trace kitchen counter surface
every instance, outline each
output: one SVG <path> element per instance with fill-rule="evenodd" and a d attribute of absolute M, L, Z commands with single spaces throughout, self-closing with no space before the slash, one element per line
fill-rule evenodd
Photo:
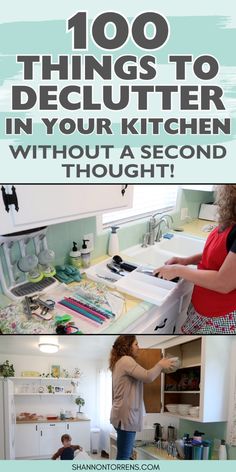
<path fill-rule="evenodd" d="M 38 423 L 36 424 L 43 423 L 66 423 L 71 422 L 75 423 L 76 422 L 91 421 L 90 419 L 85 416 L 84 417 L 78 418 L 72 418 L 63 420 L 59 419 L 61 418 L 49 420 L 46 418 L 42 419 L 26 420 L 16 420 L 16 424 L 31 424 Z"/>
<path fill-rule="evenodd" d="M 146 456 L 150 456 L 150 460 L 154 460 L 152 459 L 159 460 L 180 460 L 179 458 L 169 455 L 165 450 L 159 449 L 154 445 L 149 445 L 145 446 L 136 446 L 134 449 L 138 452 L 142 454 L 142 453 Z"/>
<path fill-rule="evenodd" d="M 206 227 L 213 227 L 217 226 L 217 223 L 211 221 L 205 220 L 196 219 L 185 223 L 180 227 L 183 229 L 183 232 L 178 232 L 179 235 L 184 234 L 194 236 L 200 238 L 206 239 L 208 236 L 210 231 L 204 231 L 203 228 Z"/>
<path fill-rule="evenodd" d="M 4 334 L 48 334 L 55 333 L 55 324 L 54 317 L 57 313 L 57 310 L 54 310 L 52 320 L 48 321 L 33 317 L 30 319 L 24 314 L 21 302 L 17 304 L 10 300 L 5 295 L 0 295 L 0 331 Z M 80 327 L 80 322 L 75 318 L 75 325 L 79 327 L 82 332 L 95 334 L 96 333 L 112 334 L 116 333 L 127 332 L 128 327 L 145 313 L 154 308 L 152 304 L 128 295 L 122 294 L 124 301 L 123 311 L 117 319 L 109 323 L 106 327 L 93 329 L 89 325 L 87 331 Z M 178 232 L 179 235 L 189 235 L 206 239 L 209 233 L 201 229 L 205 226 L 212 225 L 216 223 L 205 220 L 197 220 L 189 221 L 181 226 L 182 232 Z M 108 256 L 103 256 L 92 263 L 97 263 L 102 260 L 103 260 Z M 54 297 L 49 290 L 46 294 L 46 298 Z"/>

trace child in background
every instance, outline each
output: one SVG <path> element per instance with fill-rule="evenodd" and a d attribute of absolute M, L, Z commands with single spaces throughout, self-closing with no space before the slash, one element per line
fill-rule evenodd
<path fill-rule="evenodd" d="M 70 436 L 71 435 L 65 434 L 61 436 L 61 441 L 63 445 L 52 457 L 53 458 L 50 459 L 55 460 L 60 457 L 61 460 L 73 460 L 74 458 L 74 452 L 77 450 L 82 451 L 83 449 L 78 445 L 73 445 L 72 446 L 71 441 L 72 440 Z"/>

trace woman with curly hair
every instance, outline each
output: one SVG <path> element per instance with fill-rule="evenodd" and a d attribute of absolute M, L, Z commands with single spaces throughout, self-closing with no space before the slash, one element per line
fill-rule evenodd
<path fill-rule="evenodd" d="M 163 369 L 171 369 L 174 363 L 173 359 L 162 359 L 151 369 L 147 370 L 140 366 L 135 360 L 138 354 L 139 348 L 135 335 L 120 335 L 116 340 L 111 351 L 109 366 L 112 372 L 112 407 L 110 420 L 117 432 L 117 460 L 129 460 L 131 456 L 136 432 L 142 430 L 142 423 L 144 410 L 143 399 L 143 383 L 151 383 L 158 377 Z"/>
<path fill-rule="evenodd" d="M 155 269 L 154 273 L 160 277 L 170 280 L 176 277 L 180 277 L 193 283 L 194 285 L 191 303 L 188 309 L 187 318 L 181 329 L 184 334 L 236 334 L 236 185 L 227 184 L 216 187 L 216 202 L 219 208 L 218 213 L 218 225 L 209 235 L 202 253 L 187 258 L 175 257 L 168 260 L 163 267 Z M 197 265 L 198 270 L 187 266 L 192 265 Z"/>

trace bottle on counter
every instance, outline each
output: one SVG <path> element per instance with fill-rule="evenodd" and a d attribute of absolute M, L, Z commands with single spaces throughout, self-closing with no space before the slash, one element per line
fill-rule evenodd
<path fill-rule="evenodd" d="M 119 253 L 119 241 L 117 231 L 119 228 L 118 226 L 111 226 L 111 233 L 109 239 L 108 251 L 108 255 L 113 256 Z"/>
<path fill-rule="evenodd" d="M 90 241 L 89 240 L 83 239 L 83 244 L 81 250 L 82 267 L 86 268 L 90 267 L 91 255 L 90 249 L 87 246 L 86 242 Z"/>
<path fill-rule="evenodd" d="M 227 456 L 226 441 L 222 439 L 221 442 L 219 449 L 219 460 L 227 460 Z"/>
<path fill-rule="evenodd" d="M 78 249 L 77 243 L 73 241 L 73 246 L 71 251 L 69 255 L 70 257 L 70 261 L 71 265 L 72 265 L 77 268 L 80 268 L 82 264 L 81 263 L 81 253 Z"/>
<path fill-rule="evenodd" d="M 203 460 L 207 460 L 211 459 L 211 441 L 207 440 L 205 440 L 202 442 L 203 446 Z"/>

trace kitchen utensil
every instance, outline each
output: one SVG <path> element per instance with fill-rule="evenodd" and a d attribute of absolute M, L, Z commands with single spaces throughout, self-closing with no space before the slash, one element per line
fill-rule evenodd
<path fill-rule="evenodd" d="M 117 275 L 123 276 L 125 275 L 123 269 L 117 268 L 114 264 L 108 263 L 107 262 L 107 267 L 114 273 L 119 274 Z"/>
<path fill-rule="evenodd" d="M 155 430 L 154 439 L 157 443 L 162 437 L 162 428 L 160 424 L 158 423 L 154 423 Z"/>
<path fill-rule="evenodd" d="M 43 274 L 46 277 L 53 277 L 56 273 L 56 271 L 52 264 L 52 262 L 55 258 L 55 252 L 49 249 L 45 249 L 41 251 L 38 256 L 38 260 L 41 266 L 42 266 Z"/>
<path fill-rule="evenodd" d="M 122 269 L 126 270 L 127 272 L 131 272 L 137 268 L 137 266 L 126 262 L 118 255 L 114 255 L 112 261 L 116 264 Z"/>
<path fill-rule="evenodd" d="M 180 457 L 180 458 L 184 458 L 184 443 L 183 439 L 177 439 L 175 442 L 178 453 Z"/>
<path fill-rule="evenodd" d="M 159 273 L 153 274 L 155 267 L 145 266 L 145 265 L 143 266 L 139 266 L 137 270 L 138 272 L 145 273 L 147 275 L 153 276 L 154 277 L 158 277 Z M 169 281 L 176 283 L 179 281 L 179 277 L 177 277 L 172 279 Z"/>
<path fill-rule="evenodd" d="M 113 283 L 117 282 L 117 279 L 110 277 L 99 274 L 95 274 L 98 275 L 96 276 L 102 279 L 106 280 Z"/>
<path fill-rule="evenodd" d="M 36 255 L 32 254 L 33 255 L 26 255 L 20 258 L 17 264 L 18 267 L 20 271 L 24 273 L 28 273 L 28 280 L 33 283 L 42 280 L 43 276 L 38 267 L 38 259 Z"/>
<path fill-rule="evenodd" d="M 168 442 L 172 442 L 175 441 L 176 433 L 176 428 L 173 426 L 169 425 L 167 429 L 167 434 Z"/>

